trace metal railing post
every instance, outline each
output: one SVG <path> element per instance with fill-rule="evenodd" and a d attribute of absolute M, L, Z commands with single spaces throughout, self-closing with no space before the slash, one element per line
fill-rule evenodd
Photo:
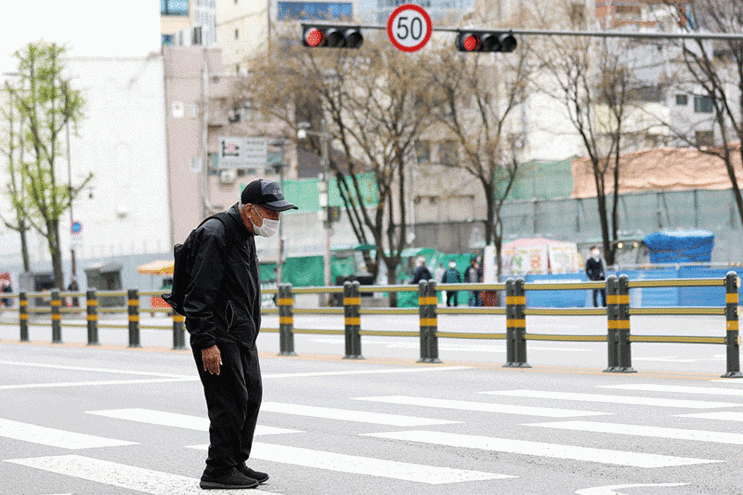
<path fill-rule="evenodd" d="M 420 356 L 419 363 L 428 362 L 429 358 L 428 352 L 429 352 L 427 341 L 428 331 L 428 314 L 426 301 L 428 292 L 428 281 L 422 279 L 419 283 L 418 292 L 419 314 L 419 325 L 420 347 Z"/>
<path fill-rule="evenodd" d="M 740 352 L 741 338 L 739 334 L 738 303 L 738 278 L 736 273 L 732 271 L 727 273 L 725 278 L 726 300 L 725 312 L 726 320 L 726 342 L 727 354 L 726 358 L 727 366 L 727 372 L 721 377 L 730 378 L 738 378 L 743 376 L 740 371 Z"/>
<path fill-rule="evenodd" d="M 295 356 L 293 326 L 294 326 L 293 313 L 293 307 L 292 284 L 283 284 L 278 287 L 277 301 L 279 312 L 280 355 Z"/>
<path fill-rule="evenodd" d="M 90 289 L 86 291 L 86 312 L 88 345 L 99 345 L 98 334 L 98 314 L 97 310 L 98 306 L 97 294 L 95 289 Z"/>
<path fill-rule="evenodd" d="M 607 338 L 608 364 L 604 372 L 619 372 L 618 335 L 618 329 L 617 325 L 618 315 L 618 308 L 617 304 L 618 292 L 618 281 L 615 275 L 610 275 L 606 281 L 607 305 Z"/>
<path fill-rule="evenodd" d="M 52 343 L 62 343 L 61 328 L 61 311 L 60 313 L 61 301 L 59 289 L 53 289 L 51 292 L 51 299 L 50 303 L 51 307 L 51 317 L 52 339 Z"/>
<path fill-rule="evenodd" d="M 28 311 L 28 302 L 27 295 L 25 291 L 21 291 L 19 294 L 19 315 L 20 337 L 20 342 L 29 342 L 28 319 L 29 316 Z"/>
<path fill-rule="evenodd" d="M 436 280 L 429 280 L 427 286 L 427 313 L 428 317 L 427 334 L 428 362 L 435 363 L 441 363 L 439 357 L 437 332 L 438 328 L 437 319 L 437 307 Z"/>
<path fill-rule="evenodd" d="M 140 318 L 139 311 L 139 294 L 137 289 L 130 289 L 127 291 L 128 307 L 127 314 L 128 312 L 129 342 L 129 347 L 140 347 L 140 341 L 139 322 Z"/>
<path fill-rule="evenodd" d="M 629 279 L 627 275 L 621 275 L 618 279 L 617 302 L 618 318 L 617 316 L 619 341 L 618 345 L 619 367 L 618 371 L 625 373 L 635 373 L 636 371 L 632 366 L 631 353 L 630 330 L 629 297 Z"/>
<path fill-rule="evenodd" d="M 364 359 L 361 350 L 361 343 L 359 331 L 360 329 L 360 302 L 359 281 L 351 282 L 347 280 L 344 284 L 344 296 L 343 300 L 344 308 L 345 335 L 346 353 L 343 359 Z"/>
<path fill-rule="evenodd" d="M 516 351 L 515 332 L 513 324 L 515 317 L 516 308 L 515 307 L 515 282 L 511 277 L 505 281 L 506 303 L 506 333 L 507 357 L 505 367 L 510 367 L 515 366 L 516 360 Z"/>
<path fill-rule="evenodd" d="M 172 313 L 173 346 L 173 350 L 181 350 L 186 349 L 185 338 L 185 330 L 184 325 L 185 317 L 174 311 Z"/>

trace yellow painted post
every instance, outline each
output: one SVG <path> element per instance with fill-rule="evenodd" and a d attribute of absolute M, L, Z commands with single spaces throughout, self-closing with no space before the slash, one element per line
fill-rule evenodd
<path fill-rule="evenodd" d="M 515 281 L 511 278 L 507 279 L 505 284 L 506 298 L 506 319 L 507 321 L 506 330 L 507 358 L 505 367 L 511 367 L 516 366 L 516 352 L 515 331 L 513 323 L 516 311 L 515 304 Z"/>
<path fill-rule="evenodd" d="M 23 292 L 19 292 L 19 314 L 20 336 L 20 342 L 29 342 L 28 319 L 28 301 L 26 291 L 21 291 Z"/>
<path fill-rule="evenodd" d="M 99 345 L 98 334 L 98 314 L 97 310 L 98 304 L 97 295 L 95 289 L 86 290 L 86 315 L 87 323 L 88 345 Z"/>
<path fill-rule="evenodd" d="M 295 356 L 293 326 L 294 326 L 293 313 L 293 307 L 292 284 L 281 284 L 278 288 L 278 296 L 277 301 L 279 309 L 280 355 Z"/>
<path fill-rule="evenodd" d="M 737 274 L 732 271 L 727 273 L 725 278 L 726 300 L 725 312 L 726 322 L 727 372 L 721 377 L 734 378 L 739 378 L 743 376 L 740 371 L 740 350 L 741 340 L 739 334 L 738 303 L 738 288 L 739 280 Z"/>
<path fill-rule="evenodd" d="M 419 363 L 428 362 L 429 358 L 428 353 L 428 312 L 427 307 L 428 281 L 422 279 L 419 283 L 418 293 L 419 313 L 419 324 L 420 346 L 420 356 Z"/>
<path fill-rule="evenodd" d="M 53 289 L 51 293 L 51 317 L 52 339 L 52 343 L 62 343 L 61 328 L 61 311 L 60 313 L 61 301 L 59 289 Z"/>
<path fill-rule="evenodd" d="M 619 371 L 623 373 L 635 373 L 636 371 L 632 366 L 631 354 L 630 331 L 629 296 L 629 279 L 627 275 L 622 275 L 618 278 L 617 301 L 618 319 L 617 317 L 619 342 L 618 343 Z"/>
<path fill-rule="evenodd" d="M 437 319 L 437 304 L 438 300 L 436 290 L 436 280 L 429 280 L 427 286 L 427 305 L 428 327 L 427 336 L 428 358 L 429 362 L 434 363 L 441 363 L 439 357 L 437 332 L 438 328 Z"/>
<path fill-rule="evenodd" d="M 185 317 L 174 311 L 172 313 L 173 345 L 173 350 L 181 350 L 186 349 L 185 340 L 185 332 L 184 325 Z"/>
<path fill-rule="evenodd" d="M 360 323 L 360 283 L 358 280 L 351 282 L 349 306 L 350 307 L 351 338 L 353 354 L 353 359 L 364 359 L 361 348 Z"/>
<path fill-rule="evenodd" d="M 618 281 L 616 276 L 610 275 L 606 281 L 607 303 L 607 338 L 608 360 L 608 365 L 604 372 L 619 372 L 618 336 L 618 328 L 617 324 L 618 316 Z"/>
<path fill-rule="evenodd" d="M 524 280 L 520 278 L 516 280 L 509 279 L 506 283 L 506 304 L 507 326 L 507 360 L 506 367 L 515 367 L 530 368 L 526 357 L 527 353 L 525 336 L 526 332 L 525 312 L 526 298 L 525 300 Z"/>
<path fill-rule="evenodd" d="M 139 295 L 137 289 L 129 289 L 127 293 L 128 303 L 128 310 L 129 342 L 129 347 L 140 347 L 140 340 L 139 323 L 140 319 L 139 310 Z"/>

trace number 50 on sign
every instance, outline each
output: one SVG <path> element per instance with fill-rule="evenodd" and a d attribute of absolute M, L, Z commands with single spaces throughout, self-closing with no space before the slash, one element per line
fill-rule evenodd
<path fill-rule="evenodd" d="M 430 17 L 426 11 L 420 6 L 411 4 L 402 5 L 395 9 L 388 19 L 387 28 L 388 35 L 393 45 L 400 50 L 408 52 L 412 52 L 422 49 L 430 39 L 432 32 L 432 25 Z"/>

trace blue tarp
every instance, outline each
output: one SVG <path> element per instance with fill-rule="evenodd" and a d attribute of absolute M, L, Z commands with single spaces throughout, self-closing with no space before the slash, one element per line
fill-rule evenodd
<path fill-rule="evenodd" d="M 665 231 L 652 233 L 645 236 L 643 240 L 649 249 L 650 263 L 701 262 L 711 262 L 711 255 L 714 244 L 714 233 L 704 230 L 694 230 L 692 231 Z"/>

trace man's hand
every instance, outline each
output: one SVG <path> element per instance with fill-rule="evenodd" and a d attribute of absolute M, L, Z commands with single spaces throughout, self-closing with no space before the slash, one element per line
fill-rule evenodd
<path fill-rule="evenodd" d="M 202 358 L 204 370 L 212 374 L 220 375 L 220 365 L 222 365 L 221 354 L 216 344 L 208 348 L 202 349 Z"/>

